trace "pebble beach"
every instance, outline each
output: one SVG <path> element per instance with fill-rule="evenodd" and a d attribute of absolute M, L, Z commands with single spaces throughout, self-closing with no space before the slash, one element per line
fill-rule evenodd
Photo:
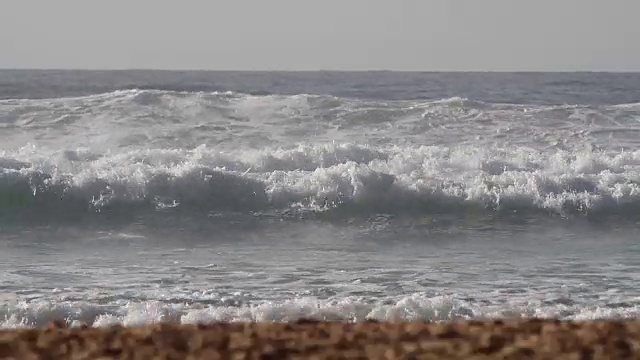
<path fill-rule="evenodd" d="M 359 323 L 300 321 L 288 323 L 225 323 L 201 325 L 158 324 L 131 328 L 119 326 L 104 328 L 78 327 L 66 327 L 61 323 L 53 323 L 45 328 L 13 330 L 0 331 L 0 359 L 297 359 L 632 359 L 640 357 L 640 321 L 598 321 L 582 322 L 547 320 L 427 323 L 421 322 L 365 322 Z"/>

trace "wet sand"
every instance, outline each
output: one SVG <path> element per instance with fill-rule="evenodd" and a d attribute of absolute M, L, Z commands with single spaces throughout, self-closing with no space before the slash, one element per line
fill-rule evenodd
<path fill-rule="evenodd" d="M 529 320 L 517 321 L 426 323 L 391 323 L 383 322 L 349 323 L 302 321 L 291 323 L 259 323 L 192 325 L 161 324 L 135 328 L 116 327 L 104 328 L 69 328 L 56 324 L 41 329 L 7 330 L 0 331 L 0 359 L 146 359 L 155 358 L 178 359 L 389 359 L 640 359 L 640 321 L 607 321 L 577 322 Z"/>

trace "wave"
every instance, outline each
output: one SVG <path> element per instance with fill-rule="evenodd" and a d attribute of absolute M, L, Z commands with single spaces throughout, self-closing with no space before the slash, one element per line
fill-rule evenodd
<path fill-rule="evenodd" d="M 216 90 L 212 91 L 202 90 L 173 90 L 148 87 L 129 87 L 106 92 L 101 92 L 85 95 L 76 95 L 41 98 L 0 98 L 0 104 L 35 103 L 49 103 L 56 101 L 112 100 L 126 98 L 131 98 L 135 100 L 156 99 L 163 97 L 174 97 L 207 96 L 225 98 L 312 98 L 336 99 L 341 101 L 366 102 L 372 103 L 379 102 L 389 102 L 381 99 L 350 98 L 327 95 L 306 93 L 284 94 L 261 92 L 242 92 L 227 90 Z M 452 96 L 441 98 L 422 100 L 417 99 L 407 100 L 392 100 L 392 102 L 403 103 L 446 104 L 457 106 L 485 106 L 489 105 L 506 106 L 536 107 L 547 108 L 575 106 L 591 106 L 587 104 L 573 104 L 559 103 L 554 105 L 550 104 L 543 105 L 534 103 L 528 104 L 489 102 L 472 99 L 462 96 Z M 621 107 L 634 108 L 640 106 L 640 102 L 630 102 L 606 105 L 602 107 Z"/>
<path fill-rule="evenodd" d="M 538 145 L 575 144 L 587 141 L 606 147 L 605 137 L 609 131 L 637 131 L 637 116 L 640 104 L 605 105 L 543 105 L 490 103 L 461 97 L 425 101 L 411 100 L 372 100 L 345 98 L 326 95 L 251 95 L 233 92 L 183 92 L 156 90 L 120 90 L 115 92 L 69 98 L 0 100 L 0 130 L 5 130 L 8 141 L 3 148 L 31 143 L 53 147 L 76 143 L 79 147 L 100 144 L 105 148 L 129 147 L 144 143 L 148 147 L 194 147 L 200 144 L 236 146 L 239 140 L 263 141 L 262 145 L 287 142 L 291 138 L 311 137 L 323 141 L 344 141 L 355 138 L 361 141 L 402 141 L 417 144 L 437 144 L 456 135 L 458 141 L 470 142 L 505 141 L 505 137 L 514 143 L 537 141 Z M 638 145 L 632 136 L 612 145 L 625 147 L 625 142 Z M 589 134 L 600 129 L 606 134 Z"/>
<path fill-rule="evenodd" d="M 372 100 L 345 98 L 326 95 L 253 95 L 231 92 L 182 92 L 155 90 L 120 90 L 114 92 L 70 98 L 0 100 L 0 131 L 5 130 L 8 141 L 3 148 L 33 143 L 54 147 L 69 144 L 85 147 L 101 145 L 104 149 L 130 147 L 143 144 L 149 148 L 187 147 L 192 148 L 203 143 L 213 146 L 249 146 L 255 141 L 261 146 L 288 143 L 290 139 L 313 138 L 319 141 L 354 141 L 386 143 L 395 141 L 417 144 L 437 144 L 455 139 L 461 142 L 475 143 L 508 142 L 519 144 L 534 142 L 539 146 L 575 146 L 586 141 L 602 146 L 630 147 L 638 144 L 635 136 L 625 136 L 624 132 L 638 131 L 637 118 L 640 104 L 605 105 L 542 105 L 490 103 L 461 97 L 425 101 L 411 100 Z M 619 132 L 617 142 L 606 141 L 611 132 Z"/>
<path fill-rule="evenodd" d="M 565 304 L 562 300 L 554 304 L 531 301 L 527 304 L 513 303 L 491 305 L 445 296 L 428 297 L 421 293 L 397 298 L 391 298 L 383 300 L 361 299 L 350 297 L 327 300 L 311 298 L 299 298 L 286 301 L 249 304 L 225 304 L 222 299 L 219 304 L 193 303 L 172 303 L 161 301 L 134 301 L 123 304 L 102 305 L 98 303 L 71 301 L 50 301 L 6 302 L 0 306 L 0 328 L 42 327 L 53 321 L 61 321 L 72 326 L 87 325 L 97 327 L 116 325 L 139 326 L 161 322 L 169 322 L 191 324 L 204 324 L 218 322 L 276 322 L 306 319 L 328 321 L 432 321 L 543 318 L 570 320 L 587 320 L 637 318 L 640 314 L 640 308 L 633 303 L 596 306 Z"/>
<path fill-rule="evenodd" d="M 635 219 L 640 208 L 640 147 L 637 118 L 640 104 L 612 105 L 547 105 L 497 104 L 459 97 L 430 101 L 406 100 L 368 100 L 319 95 L 253 95 L 231 92 L 182 92 L 159 90 L 124 90 L 70 98 L 0 100 L 0 133 L 4 138 L 0 150 L 0 215 L 2 223 L 66 220 L 75 221 L 113 216 L 125 219 L 146 215 L 214 216 L 238 214 L 261 218 L 348 219 L 383 214 L 411 217 L 439 216 L 493 218 L 522 218 L 541 215 L 596 218 L 611 216 Z"/>
<path fill-rule="evenodd" d="M 121 99 L 130 99 L 143 103 L 164 98 L 183 98 L 195 96 L 205 97 L 209 99 L 267 98 L 265 99 L 308 98 L 323 99 L 343 102 L 364 103 L 395 103 L 408 104 L 412 103 L 421 104 L 442 104 L 456 106 L 475 106 L 480 107 L 493 105 L 498 106 L 528 107 L 533 108 L 539 107 L 544 109 L 581 106 L 594 106 L 590 104 L 570 104 L 566 103 L 550 104 L 523 104 L 504 102 L 489 102 L 470 98 L 463 96 L 455 96 L 431 99 L 392 100 L 340 97 L 333 95 L 329 95 L 305 93 L 289 94 L 265 93 L 250 93 L 227 90 L 209 91 L 170 90 L 145 87 L 130 87 L 123 89 L 87 95 L 78 95 L 42 98 L 6 98 L 0 99 L 0 104 L 9 105 L 32 103 L 43 103 L 78 101 L 109 101 Z M 640 106 L 640 102 L 629 102 L 604 105 L 598 107 L 611 108 L 619 107 L 628 108 L 636 108 Z"/>
<path fill-rule="evenodd" d="M 129 217 L 147 214 L 211 215 L 242 214 L 257 216 L 291 218 L 344 219 L 382 214 L 390 214 L 413 217 L 445 215 L 460 217 L 524 217 L 543 214 L 564 216 L 637 218 L 640 213 L 640 151 L 611 153 L 586 149 L 580 152 L 556 151 L 552 153 L 528 148 L 486 149 L 476 147 L 408 146 L 375 147 L 348 143 L 319 145 L 303 144 L 286 148 L 248 149 L 226 152 L 201 146 L 194 149 L 133 151 L 114 154 L 96 154 L 86 151 L 61 151 L 54 155 L 42 156 L 34 147 L 0 159 L 0 216 L 6 221 L 78 220 L 86 217 L 106 215 Z"/>

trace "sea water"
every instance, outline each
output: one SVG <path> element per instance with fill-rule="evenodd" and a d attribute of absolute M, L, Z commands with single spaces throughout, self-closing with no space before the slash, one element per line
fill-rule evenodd
<path fill-rule="evenodd" d="M 297 73 L 0 70 L 0 327 L 41 326 L 53 320 L 101 326 L 113 324 L 136 325 L 165 321 L 200 323 L 219 321 L 284 321 L 300 319 L 359 321 L 430 320 L 513 318 L 606 319 L 640 316 L 640 74 L 315 72 Z"/>

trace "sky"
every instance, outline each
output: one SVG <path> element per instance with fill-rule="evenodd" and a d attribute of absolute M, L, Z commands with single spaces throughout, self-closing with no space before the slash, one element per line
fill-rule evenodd
<path fill-rule="evenodd" d="M 0 68 L 149 69 L 270 70 L 407 70 L 432 71 L 640 71 L 640 0 L 312 0 L 120 0 L 98 1 L 76 0 L 3 0 L 0 15 Z"/>

